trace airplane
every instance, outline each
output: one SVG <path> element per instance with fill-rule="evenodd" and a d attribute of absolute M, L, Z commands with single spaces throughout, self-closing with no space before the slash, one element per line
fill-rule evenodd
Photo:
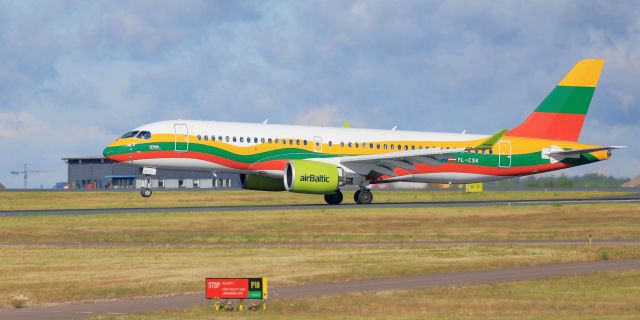
<path fill-rule="evenodd" d="M 186 120 L 171 120 L 145 124 L 124 134 L 104 149 L 103 155 L 113 161 L 140 166 L 147 179 L 140 193 L 144 198 L 152 195 L 148 180 L 159 168 L 164 169 L 234 173 L 240 174 L 243 188 L 252 190 L 279 191 L 324 195 L 326 203 L 336 205 L 344 201 L 340 187 L 349 185 L 358 186 L 353 199 L 357 204 L 370 204 L 373 199 L 370 185 L 401 181 L 427 183 L 463 184 L 490 181 L 554 171 L 610 159 L 612 150 L 625 147 L 619 146 L 603 146 L 579 143 L 578 139 L 604 63 L 602 59 L 586 59 L 578 62 L 551 92 L 521 124 L 511 130 L 503 129 L 492 135 L 483 135 L 463 133 L 444 133 L 386 130 L 271 124 Z"/>

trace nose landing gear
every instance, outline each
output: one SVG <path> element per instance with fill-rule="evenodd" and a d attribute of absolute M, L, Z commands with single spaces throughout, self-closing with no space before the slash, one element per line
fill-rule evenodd
<path fill-rule="evenodd" d="M 148 188 L 144 187 L 143 187 L 140 192 L 140 193 L 142 197 L 147 198 L 151 196 L 152 194 L 152 190 Z"/>

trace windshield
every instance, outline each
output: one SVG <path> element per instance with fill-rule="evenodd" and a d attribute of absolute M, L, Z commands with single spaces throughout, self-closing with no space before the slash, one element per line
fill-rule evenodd
<path fill-rule="evenodd" d="M 130 138 L 135 136 L 141 131 L 131 131 L 129 132 L 128 132 L 121 136 L 121 138 Z"/>
<path fill-rule="evenodd" d="M 146 140 L 151 138 L 151 133 L 148 131 L 140 131 L 138 135 L 137 134 L 137 138 L 141 139 L 145 139 Z"/>

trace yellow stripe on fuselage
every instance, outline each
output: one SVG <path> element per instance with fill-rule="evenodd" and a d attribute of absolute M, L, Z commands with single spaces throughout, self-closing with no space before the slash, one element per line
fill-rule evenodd
<path fill-rule="evenodd" d="M 341 148 L 340 141 L 334 141 L 331 147 L 325 142 L 322 146 L 322 153 L 326 154 L 347 155 L 377 154 L 404 151 L 404 145 L 412 146 L 425 148 L 426 146 L 440 148 L 470 148 L 484 141 L 484 139 L 465 141 L 366 141 L 366 148 L 352 146 L 350 149 L 346 144 L 349 139 L 345 139 L 345 146 Z M 270 137 L 272 138 L 287 139 L 287 144 L 262 143 L 245 146 L 238 146 L 226 142 L 197 140 L 196 136 L 189 136 L 189 143 L 194 143 L 216 147 L 240 155 L 248 155 L 282 149 L 295 148 L 306 150 L 310 152 L 314 150 L 313 141 L 308 140 L 306 147 L 300 139 L 300 145 L 295 144 L 297 139 L 293 139 L 294 144 L 289 144 L 290 137 Z M 576 142 L 536 139 L 517 137 L 509 137 L 500 141 L 511 141 L 511 154 L 526 154 L 540 151 L 544 148 L 554 146 L 571 149 L 592 148 L 598 146 L 582 144 Z M 122 146 L 133 144 L 174 143 L 175 134 L 154 134 L 151 139 L 144 140 L 136 138 L 126 138 L 115 141 L 111 146 Z M 606 152 L 592 153 L 599 159 L 607 159 Z M 498 152 L 497 143 L 493 148 L 493 154 Z M 380 149 L 375 148 L 376 144 L 382 144 Z M 402 150 L 397 149 L 398 144 L 403 146 Z M 374 144 L 374 149 L 370 148 L 369 143 Z M 387 144 L 387 149 L 383 149 L 383 144 Z M 395 149 L 389 148 L 393 143 Z"/>

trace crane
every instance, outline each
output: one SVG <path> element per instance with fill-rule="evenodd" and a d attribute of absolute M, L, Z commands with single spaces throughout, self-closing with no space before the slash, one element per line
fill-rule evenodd
<path fill-rule="evenodd" d="M 25 168 L 21 171 L 9 171 L 14 175 L 18 175 L 22 174 L 23 175 L 24 185 L 24 189 L 27 189 L 28 181 L 28 174 L 31 173 L 37 173 L 44 172 L 41 170 L 29 170 L 27 169 L 27 165 L 25 162 L 24 167 Z"/>

